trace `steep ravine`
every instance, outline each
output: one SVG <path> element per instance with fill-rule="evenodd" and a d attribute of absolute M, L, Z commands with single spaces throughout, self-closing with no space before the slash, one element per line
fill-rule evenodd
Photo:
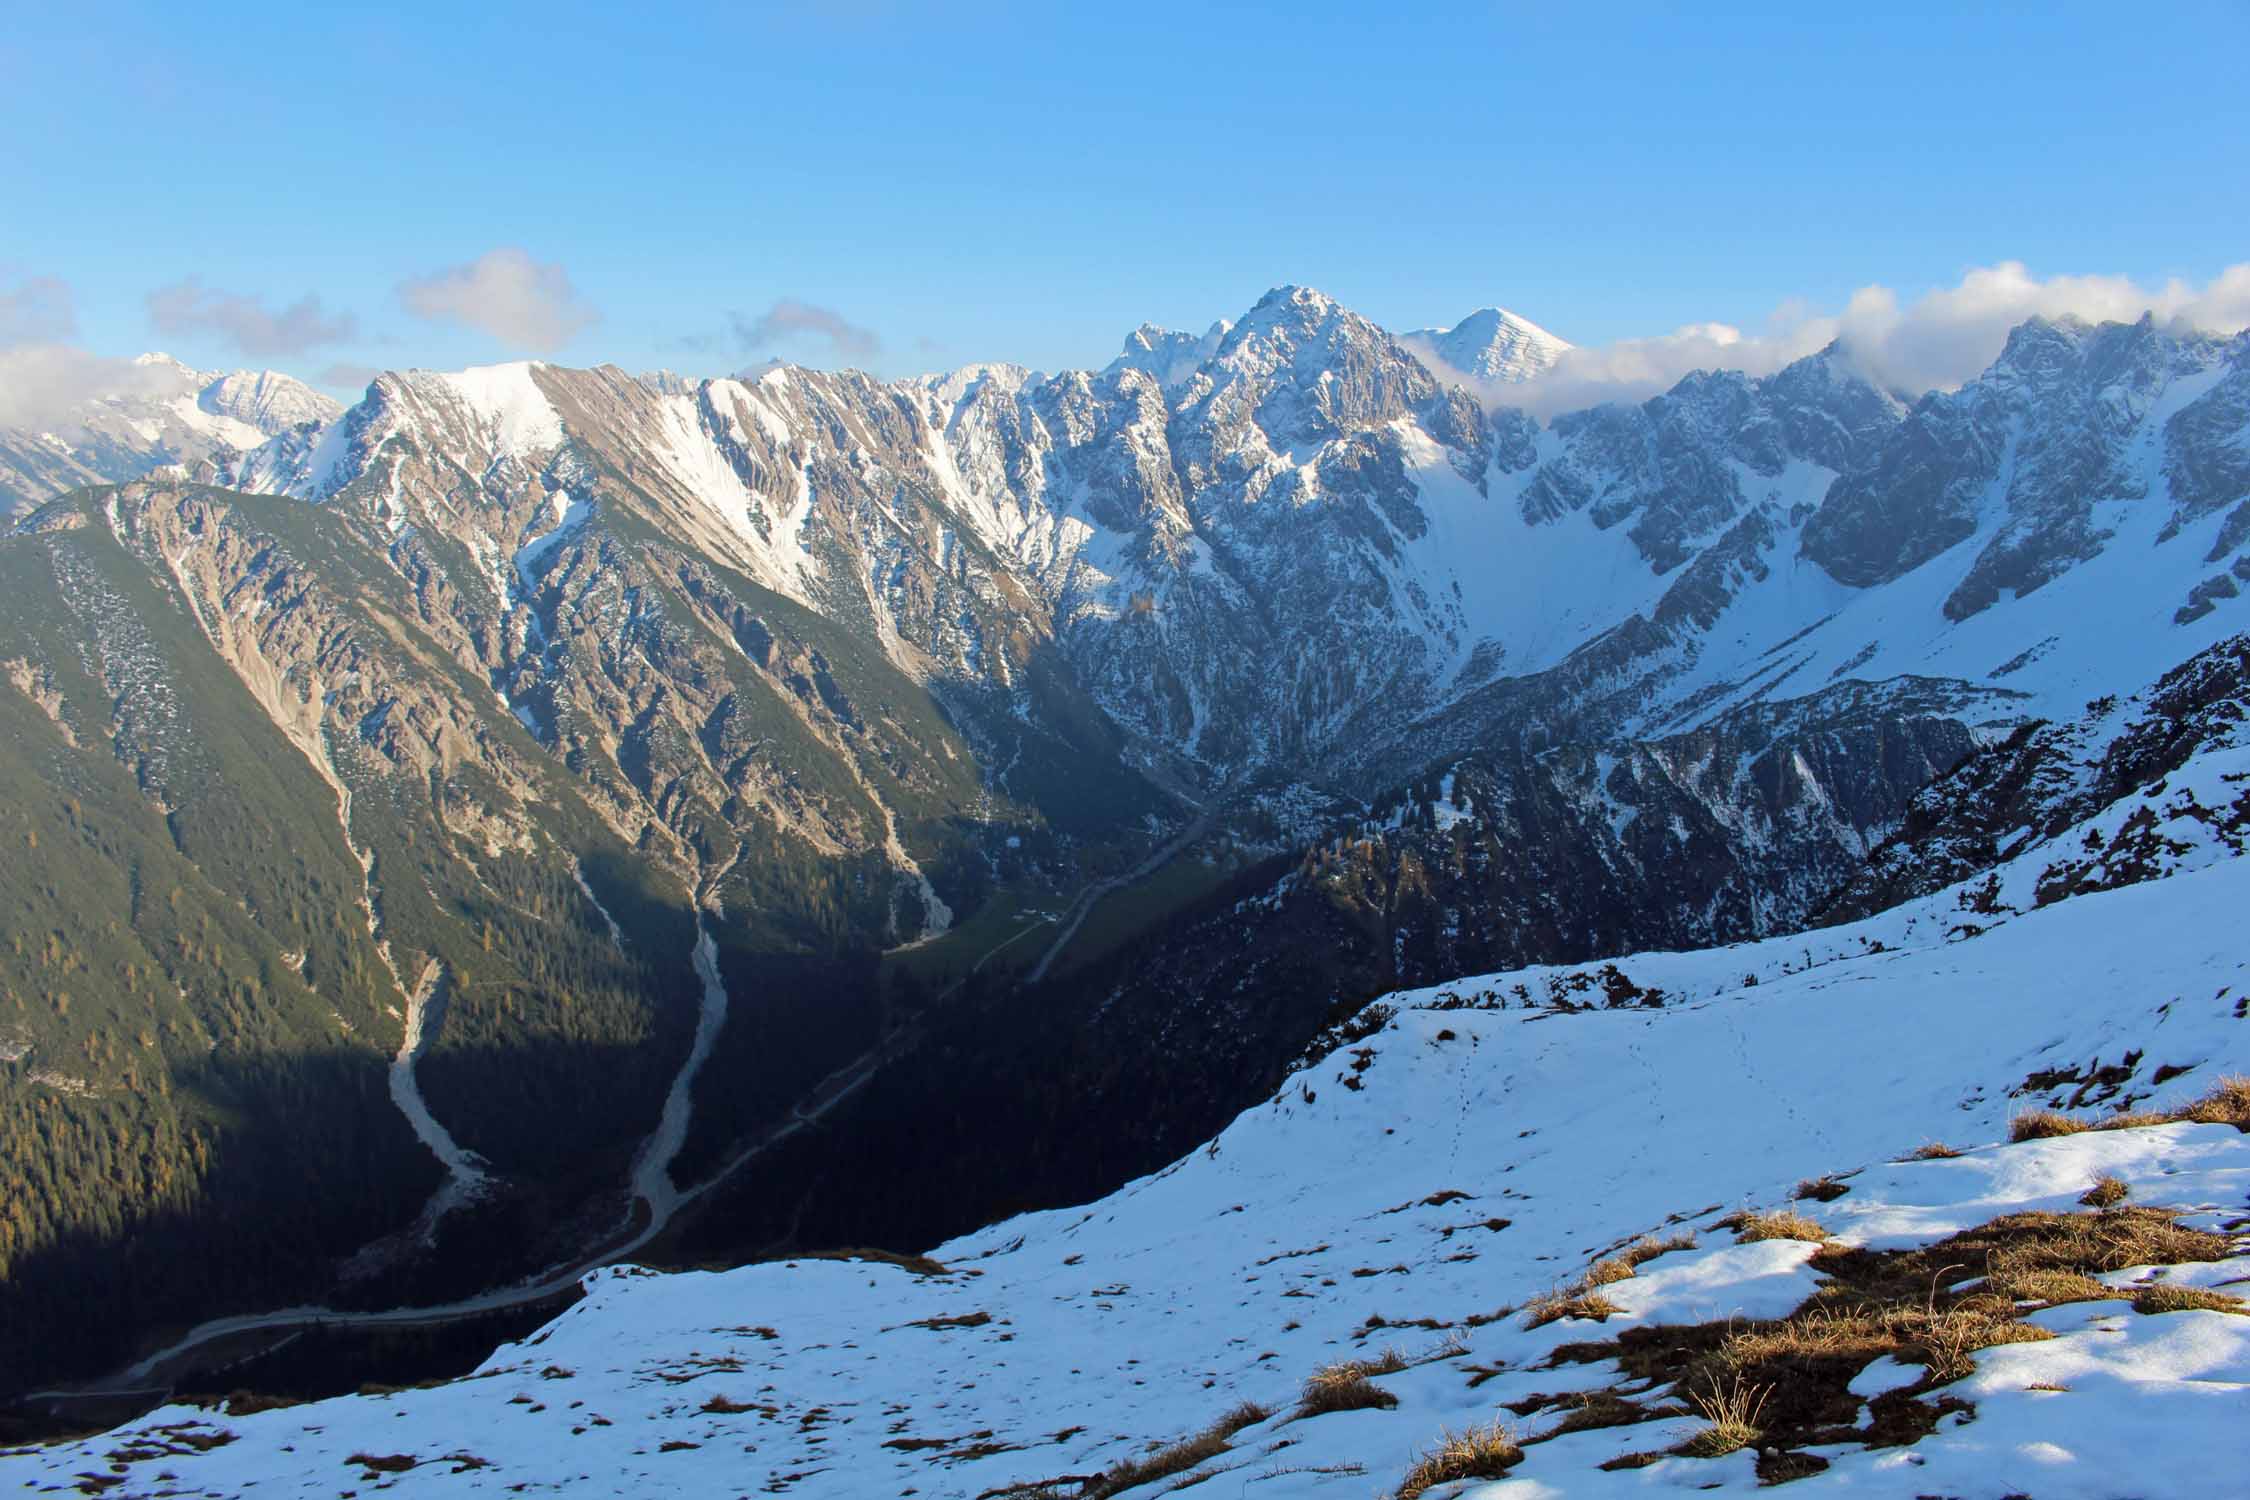
<path fill-rule="evenodd" d="M 390 1096 L 422 1142 L 446 1168 L 445 1180 L 418 1217 L 412 1238 L 424 1247 L 432 1242 L 438 1222 L 451 1211 L 473 1200 L 489 1181 L 486 1162 L 474 1152 L 462 1147 L 430 1111 L 418 1085 L 415 1068 L 442 1017 L 448 976 L 441 962 L 430 958 L 407 1000 L 403 1037 L 388 1074 Z"/>
<path fill-rule="evenodd" d="M 728 995 L 718 968 L 716 943 L 699 915 L 692 964 L 703 985 L 697 1023 L 691 1049 L 668 1090 L 658 1125 L 636 1155 L 632 1178 L 633 1195 L 646 1207 L 649 1222 L 641 1235 L 617 1254 L 629 1253 L 663 1230 L 680 1204 L 680 1193 L 669 1171 L 686 1137 L 691 1118 L 693 1086 L 728 1015 Z"/>

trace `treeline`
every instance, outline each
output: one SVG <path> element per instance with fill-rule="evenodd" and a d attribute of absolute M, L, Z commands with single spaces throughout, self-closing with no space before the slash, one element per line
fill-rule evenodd
<path fill-rule="evenodd" d="M 319 1294 L 336 1262 L 385 1226 L 410 1218 L 436 1182 L 437 1168 L 390 1104 L 381 1061 L 361 1052 L 216 1056 L 174 1084 L 204 1108 L 178 1111 L 167 1100 L 127 1092 L 78 1097 L 15 1078 L 0 1079 L 0 1216 L 10 1248 L 0 1280 L 0 1391 L 102 1373 L 125 1361 L 144 1340 L 183 1329 L 218 1311 L 281 1305 Z"/>
<path fill-rule="evenodd" d="M 657 1121 L 666 1090 L 692 1039 L 700 986 L 692 971 L 693 922 L 687 913 L 632 885 L 630 871 L 598 870 L 602 904 L 619 924 L 624 940 L 613 940 L 604 917 L 578 886 L 570 865 L 559 859 L 504 858 L 483 863 L 476 886 L 436 887 L 460 919 L 443 955 L 449 969 L 438 1030 L 418 1072 L 425 1100 L 462 1143 L 486 1157 L 504 1174 L 585 1189 L 621 1184 L 632 1150 Z"/>

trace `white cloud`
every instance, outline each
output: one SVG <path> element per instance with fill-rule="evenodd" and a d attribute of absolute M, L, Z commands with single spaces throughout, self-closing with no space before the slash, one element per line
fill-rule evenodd
<path fill-rule="evenodd" d="M 509 345 L 539 353 L 553 352 L 600 318 L 598 313 L 580 298 L 561 264 L 536 262 L 524 249 L 508 247 L 493 250 L 474 261 L 403 282 L 397 291 L 407 310 L 430 321 L 455 323 L 478 329 Z"/>
<path fill-rule="evenodd" d="M 353 362 L 330 363 L 314 377 L 318 384 L 334 389 L 360 390 L 372 382 L 381 371 L 380 367 Z"/>
<path fill-rule="evenodd" d="M 1607 401 L 1637 401 L 1662 392 L 1692 371 L 1724 368 L 1765 375 L 1838 339 L 1870 378 L 1911 395 L 1958 386 L 1982 372 L 2001 351 L 2009 331 L 2031 317 L 2075 317 L 2091 322 L 2136 320 L 2146 312 L 2167 325 L 2229 335 L 2250 325 L 2250 262 L 2231 266 L 2200 288 L 2175 278 L 2153 290 L 2118 275 L 2036 277 L 2019 261 L 1968 271 L 1958 284 L 1903 302 L 1893 289 L 1875 283 L 1856 291 L 1839 314 L 1819 314 L 1795 298 L 1779 305 L 1758 334 L 1715 323 L 1690 325 L 1663 335 L 1568 351 L 1554 367 L 1529 383 L 1490 387 L 1480 392 L 1492 403 L 1525 407 L 1545 417 Z"/>
<path fill-rule="evenodd" d="M 732 314 L 733 329 L 744 352 L 759 352 L 785 340 L 808 337 L 825 341 L 838 357 L 863 358 L 878 351 L 881 343 L 874 331 L 852 323 L 835 310 L 786 297 L 776 301 L 766 313 L 753 320 L 739 313 Z"/>
<path fill-rule="evenodd" d="M 289 357 L 320 346 L 347 341 L 357 332 L 357 320 L 348 313 L 325 314 L 317 297 L 309 294 L 279 311 L 270 311 L 259 298 L 205 288 L 199 278 L 192 277 L 149 293 L 146 302 L 149 319 L 159 332 L 171 335 L 213 334 L 252 358 Z"/>
<path fill-rule="evenodd" d="M 2200 289 L 2175 279 L 2153 290 L 2117 276 L 2059 276 L 2040 281 L 2019 261 L 1969 271 L 1957 286 L 1933 291 L 1903 307 L 1890 289 L 1872 285 L 1854 294 L 1838 323 L 1845 345 L 1872 373 L 1911 392 L 1956 386 L 1978 374 L 1999 352 L 2009 330 L 2032 317 L 2076 317 L 2090 322 L 2138 320 L 2145 312 L 2161 323 L 2231 334 L 2250 324 L 2250 263 L 2233 265 Z"/>
<path fill-rule="evenodd" d="M 60 342 L 76 333 L 74 301 L 70 285 L 51 276 L 28 276 L 0 290 L 0 426 L 42 430 L 64 422 L 76 406 L 93 396 L 132 389 L 160 378 L 129 361 L 102 357 Z"/>
<path fill-rule="evenodd" d="M 74 303 L 69 284 L 50 276 L 35 276 L 22 279 L 14 287 L 0 290 L 0 349 L 67 338 L 76 331 Z"/>
<path fill-rule="evenodd" d="M 0 349 L 0 426 L 41 430 L 66 422 L 75 408 L 93 397 L 158 391 L 167 379 L 163 372 L 58 343 L 30 343 Z"/>
<path fill-rule="evenodd" d="M 1491 387 L 1483 393 L 1494 403 L 1527 407 L 1543 417 L 1612 401 L 1639 401 L 1667 390 L 1685 375 L 1697 370 L 1736 369 L 1762 376 L 1826 345 L 1835 335 L 1835 321 L 1795 316 L 1785 321 L 1769 322 L 1768 332 L 1753 337 L 1725 323 L 1696 323 L 1665 334 L 1567 350 L 1555 365 L 1526 383 Z"/>

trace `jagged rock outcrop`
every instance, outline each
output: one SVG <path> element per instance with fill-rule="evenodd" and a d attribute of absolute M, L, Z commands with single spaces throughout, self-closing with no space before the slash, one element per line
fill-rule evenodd
<path fill-rule="evenodd" d="M 1825 480 L 1862 462 L 1901 416 L 1897 401 L 1851 371 L 1843 352 L 1833 347 L 1761 380 L 1730 371 L 1691 375 L 1671 391 L 1637 406 L 1604 406 L 1558 417 L 1551 427 L 1563 451 L 1531 471 L 1518 499 L 1528 522 L 1549 522 L 1583 508 L 1603 530 L 1630 521 L 1627 533 L 1655 573 L 1668 574 L 1756 502 L 1773 497 L 1790 506 L 1817 504 Z M 1805 465 L 1827 473 L 1804 475 Z"/>
<path fill-rule="evenodd" d="M 2250 636 L 2236 636 L 2195 655 L 2139 695 L 2096 699 L 2075 719 L 2033 722 L 1966 759 L 1914 797 L 1897 831 L 1872 852 L 1866 864 L 1822 903 L 1817 915 L 1823 926 L 1852 921 L 1982 872 L 2136 794 L 2159 795 L 2165 779 L 2195 754 L 2243 744 L 2250 717 Z"/>
<path fill-rule="evenodd" d="M 1969 619 L 2007 595 L 2026 595 L 2099 552 L 2115 533 L 2101 508 L 2106 503 L 2150 501 L 2155 483 L 2171 487 L 2171 529 L 2200 518 L 2240 490 L 2239 444 L 2243 342 L 2167 333 L 2146 317 L 2132 325 L 2034 319 L 2015 330 L 1994 367 L 1959 392 L 1927 395 L 1872 461 L 1842 478 L 1803 537 L 1806 554 L 1842 581 L 1860 586 L 1884 583 L 1981 531 L 1987 533 L 1973 566 L 1944 602 L 1948 619 Z M 2195 395 L 2194 388 L 2229 366 L 2233 381 Z M 2183 390 L 2196 398 L 2176 405 Z"/>

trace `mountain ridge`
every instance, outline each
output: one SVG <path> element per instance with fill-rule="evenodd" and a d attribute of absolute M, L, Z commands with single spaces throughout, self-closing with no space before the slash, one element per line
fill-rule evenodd
<path fill-rule="evenodd" d="M 1916 503 L 1922 520 L 1862 512 L 1867 494 L 1895 495 L 1916 485 L 1911 449 L 1931 446 L 1933 421 L 1989 451 L 2006 410 L 1963 427 L 1957 397 L 1927 397 L 1914 416 L 1829 349 L 1770 377 L 1694 376 L 1642 407 L 1599 407 L 1538 424 L 1501 406 L 1485 417 L 1440 398 L 1405 349 L 1314 291 L 1279 287 L 1241 320 L 1181 346 L 1205 351 L 1194 369 L 1159 380 L 1125 360 L 1100 373 L 1041 377 L 1007 366 L 888 384 L 784 368 L 752 382 L 706 382 L 676 460 L 755 519 L 727 524 L 768 582 L 821 608 L 849 611 L 889 642 L 990 662 L 980 643 L 852 586 L 868 605 L 812 599 L 819 558 L 772 554 L 770 536 L 791 511 L 773 485 L 808 410 L 774 393 L 793 384 L 816 392 L 829 421 L 890 423 L 879 408 L 905 399 L 923 408 L 905 431 L 858 445 L 889 475 L 965 521 L 1013 578 L 970 586 L 1032 591 L 1043 608 L 1030 628 L 1054 638 L 1150 763 L 1198 780 L 1278 757 L 1298 760 L 1369 726 L 1316 708 L 1349 681 L 1355 700 L 1374 693 L 1409 711 L 1443 711 L 1495 664 L 1509 677 L 1554 664 L 1556 648 L 1523 661 L 1527 639 L 1576 648 L 1630 620 L 1600 602 L 1544 627 L 1498 601 L 1515 580 L 1498 573 L 1479 587 L 1429 545 L 1494 529 L 1473 515 L 1498 491 L 1524 510 L 1523 554 L 1552 553 L 1584 509 L 1593 533 L 1543 565 L 1627 567 L 1621 599 L 1673 641 L 1691 640 L 1756 578 L 1796 554 L 1848 588 L 1899 579 L 1982 527 L 1949 495 L 1976 481 L 1977 463 Z M 1948 593 L 1954 622 L 2098 557 L 2102 539 L 2021 485 L 2002 504 L 2022 511 L 1985 538 L 1982 565 Z M 1223 673 L 1216 640 L 1280 648 L 1289 696 Z M 1399 665 L 1374 678 L 1364 662 L 1332 681 L 1344 632 L 1375 633 Z M 2184 487 L 2231 448 L 2192 441 L 2196 411 L 2167 440 Z M 322 484 L 260 457 L 217 477 L 308 494 Z M 2029 350 L 2021 331 L 1982 383 L 2036 383 L 2044 401 L 2056 375 L 2018 369 Z M 1327 592 L 1335 625 L 1289 616 L 1287 600 L 1305 589 Z M 2226 597 L 2227 578 L 2181 579 L 2181 609 Z M 1279 746 L 1216 704 L 1261 700 L 1258 723 L 1281 727 Z M 1699 587 L 1654 597 L 1654 583 L 1700 557 Z M 1855 538 L 1893 523 L 1896 535 L 1930 538 L 1871 552 Z M 1323 669 L 1287 664 L 1293 639 L 1319 639 Z M 2136 486 L 2109 456 L 2112 474 L 2080 473 L 2078 484 Z M 2215 343 L 2175 341 L 2208 376 Z M 1478 498 L 1447 500 L 1448 473 L 1464 477 Z M 2088 389 L 2116 384 L 2095 359 Z M 1441 550 L 1482 564 L 1468 543 Z M 716 429 L 749 419 L 740 439 Z M 2183 504 L 2179 526 L 2203 518 Z"/>

